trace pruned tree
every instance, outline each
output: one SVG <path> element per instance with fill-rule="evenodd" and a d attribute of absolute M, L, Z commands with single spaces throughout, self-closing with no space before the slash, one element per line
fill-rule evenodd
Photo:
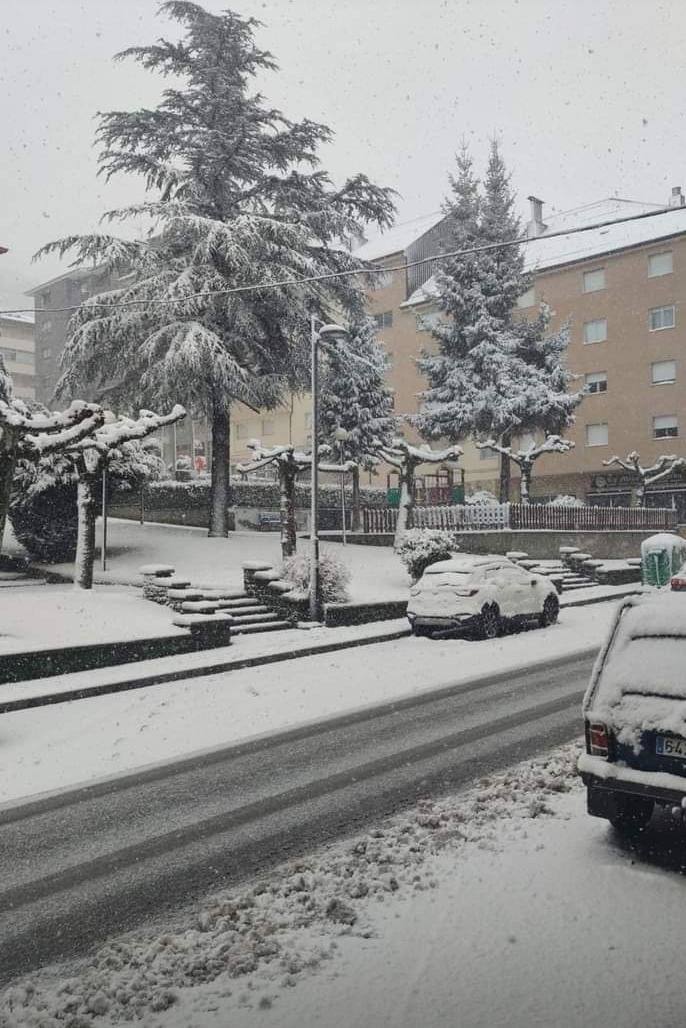
<path fill-rule="evenodd" d="M 352 462 L 352 531 L 359 531 L 361 524 L 360 485 L 360 469 L 372 471 L 378 463 L 377 454 L 381 446 L 390 444 L 397 429 L 397 419 L 394 415 L 393 390 L 385 383 L 389 360 L 383 345 L 376 337 L 373 319 L 366 316 L 356 319 L 348 326 L 349 340 L 327 349 L 322 374 L 322 386 L 318 420 L 320 442 L 330 446 L 343 462 Z"/>
<path fill-rule="evenodd" d="M 604 466 L 616 465 L 635 476 L 636 484 L 633 494 L 634 505 L 638 507 L 645 507 L 647 488 L 654 483 L 667 477 L 675 471 L 686 469 L 686 459 L 673 455 L 661 455 L 650 467 L 645 467 L 641 464 L 639 452 L 631 451 L 625 459 L 615 456 L 602 462 Z"/>
<path fill-rule="evenodd" d="M 530 488 L 534 465 L 539 458 L 549 453 L 567 453 L 576 446 L 573 441 L 562 438 L 558 435 L 549 435 L 540 443 L 532 443 L 528 448 L 515 450 L 511 445 L 505 446 L 492 438 L 485 441 L 475 443 L 478 449 L 493 449 L 520 467 L 520 495 L 522 504 L 528 505 L 530 501 Z"/>
<path fill-rule="evenodd" d="M 73 460 L 77 478 L 78 533 L 74 582 L 78 587 L 88 590 L 92 588 L 95 551 L 95 531 L 97 512 L 97 488 L 108 462 L 120 459 L 130 443 L 140 441 L 158 430 L 181 420 L 187 413 L 182 406 L 176 405 L 168 415 L 159 415 L 147 410 L 140 410 L 138 420 L 123 416 L 118 417 L 107 411 L 104 424 L 90 435 L 69 446 L 67 451 Z"/>
<path fill-rule="evenodd" d="M 11 497 L 16 464 L 19 459 L 37 460 L 43 455 L 63 450 L 102 425 L 105 414 L 98 405 L 75 400 L 64 412 L 32 411 L 26 403 L 14 396 L 11 378 L 6 371 L 3 360 L 0 354 L 0 544 L 2 539 Z"/>
<path fill-rule="evenodd" d="M 95 262 L 103 271 L 126 275 L 121 285 L 86 301 L 73 318 L 64 356 L 64 373 L 60 387 L 67 395 L 76 383 L 119 383 L 112 397 L 151 405 L 179 400 L 208 417 L 212 439 L 209 535 L 228 534 L 230 412 L 239 400 L 254 408 L 272 408 L 282 403 L 290 388 L 306 388 L 310 314 L 322 315 L 329 306 L 361 314 L 365 300 L 358 278 L 333 274 L 369 267 L 353 255 L 346 242 L 360 234 L 367 222 L 386 228 L 393 214 L 392 191 L 375 186 L 364 174 L 353 175 L 336 188 L 320 164 L 319 149 L 332 138 L 328 127 L 307 120 L 291 122 L 254 89 L 255 81 L 278 67 L 272 55 L 258 48 L 253 37 L 259 23 L 229 10 L 216 14 L 185 0 L 170 0 L 159 9 L 182 26 L 181 39 L 128 49 L 121 55 L 173 80 L 156 108 L 102 114 L 98 132 L 100 172 L 108 178 L 121 173 L 143 177 L 150 201 L 104 215 L 111 222 L 146 217 L 154 227 L 148 240 L 129 241 L 104 232 L 84 237 L 73 236 L 47 245 L 40 253 L 74 254 L 76 264 Z"/>
<path fill-rule="evenodd" d="M 390 445 L 379 447 L 379 454 L 385 462 L 397 469 L 399 476 L 400 491 L 399 506 L 394 545 L 398 544 L 401 536 L 411 525 L 412 516 L 415 500 L 416 469 L 423 464 L 440 464 L 449 461 L 457 461 L 464 451 L 457 444 L 442 450 L 433 450 L 427 445 L 417 447 L 410 444 L 401 437 L 396 437 Z"/>
<path fill-rule="evenodd" d="M 272 464 L 277 469 L 280 492 L 280 538 L 283 560 L 295 554 L 297 547 L 297 529 L 295 511 L 295 489 L 298 475 L 312 467 L 312 455 L 295 449 L 292 445 L 279 445 L 269 448 L 263 448 L 258 440 L 251 440 L 247 445 L 255 454 L 254 459 L 236 466 L 237 471 L 243 475 L 260 470 Z M 356 466 L 353 461 L 340 464 L 318 463 L 319 470 L 332 473 L 350 471 Z M 327 454 L 329 447 L 320 447 L 320 453 Z"/>

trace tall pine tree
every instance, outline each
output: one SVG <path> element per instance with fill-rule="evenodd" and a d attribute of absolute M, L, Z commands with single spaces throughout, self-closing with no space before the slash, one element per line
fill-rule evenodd
<path fill-rule="evenodd" d="M 438 352 L 423 354 L 418 363 L 430 386 L 422 395 L 422 407 L 416 420 L 421 433 L 429 439 L 461 440 L 470 437 L 494 437 L 507 449 L 514 433 L 543 431 L 559 432 L 573 421 L 575 409 L 583 394 L 568 392 L 571 377 L 564 364 L 567 330 L 548 336 L 550 312 L 544 307 L 532 321 L 515 316 L 517 298 L 528 290 L 532 280 L 525 274 L 522 247 L 503 244 L 521 235 L 509 179 L 497 142 L 493 141 L 483 190 L 475 179 L 472 161 L 464 144 L 457 156 L 457 174 L 450 179 L 451 195 L 444 206 L 452 229 L 451 249 L 489 246 L 484 251 L 451 257 L 436 276 L 442 319 L 433 331 Z M 506 453 L 501 455 L 501 502 L 509 497 L 509 461 Z"/>
<path fill-rule="evenodd" d="M 360 506 L 359 475 L 360 469 L 371 470 L 381 446 L 388 446 L 397 430 L 397 421 L 393 413 L 393 391 L 386 383 L 385 378 L 389 361 L 385 350 L 376 337 L 373 319 L 363 315 L 350 324 L 350 342 L 328 350 L 324 361 L 319 419 L 320 441 L 330 446 L 337 459 L 342 463 L 352 461 L 356 465 L 352 472 L 353 491 L 352 530 L 360 529 Z M 346 439 L 339 439 L 336 432 L 341 429 L 346 433 Z"/>
<path fill-rule="evenodd" d="M 118 385 L 110 395 L 128 403 L 183 401 L 191 410 L 208 414 L 212 432 L 210 535 L 227 534 L 230 405 L 241 400 L 255 407 L 276 406 L 293 386 L 306 383 L 309 314 L 323 315 L 332 302 L 357 315 L 363 308 L 363 293 L 353 277 L 287 287 L 283 281 L 361 267 L 344 243 L 370 222 L 387 227 L 393 212 L 391 194 L 358 173 L 336 189 L 319 163 L 318 148 L 332 137 L 328 128 L 310 121 L 291 122 L 253 90 L 254 77 L 277 68 L 273 57 L 254 44 L 255 21 L 230 11 L 216 15 L 187 0 L 169 0 L 160 9 L 185 28 L 182 40 L 132 48 L 120 55 L 173 79 L 156 108 L 100 115 L 100 170 L 107 178 L 119 172 L 143 177 L 150 201 L 105 215 L 111 221 L 148 215 L 154 224 L 149 240 L 132 242 L 107 234 L 68 238 L 48 245 L 40 252 L 74 252 L 77 263 L 94 261 L 106 271 L 134 273 L 121 287 L 87 300 L 73 318 L 61 388 L 67 393 L 81 383 Z M 228 294 L 224 291 L 256 283 L 265 287 Z"/>

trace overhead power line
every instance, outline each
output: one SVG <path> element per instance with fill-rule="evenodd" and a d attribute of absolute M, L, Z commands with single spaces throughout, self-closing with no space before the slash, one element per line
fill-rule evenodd
<path fill-rule="evenodd" d="M 604 220 L 572 229 L 562 230 L 532 237 L 522 236 L 507 240 L 437 254 L 396 265 L 380 265 L 275 281 L 266 281 L 188 294 L 177 299 L 167 297 L 159 298 L 134 299 L 110 304 L 94 302 L 88 302 L 88 309 L 101 308 L 108 311 L 139 306 L 173 306 L 190 300 L 222 295 L 234 295 L 270 289 L 276 289 L 357 276 L 372 276 L 376 274 L 401 271 L 427 264 L 509 247 L 527 245 L 564 236 L 571 236 L 615 225 L 637 221 L 670 213 L 680 210 L 686 212 L 686 207 L 668 207 L 657 211 L 651 211 L 625 217 Z M 84 304 L 51 308 L 40 308 L 41 313 L 69 313 L 80 309 Z M 33 307 L 0 311 L 0 316 L 35 312 Z"/>

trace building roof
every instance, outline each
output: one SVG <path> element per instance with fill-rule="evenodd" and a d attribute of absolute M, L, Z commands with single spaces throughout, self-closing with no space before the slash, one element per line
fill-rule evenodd
<path fill-rule="evenodd" d="M 98 271 L 97 267 L 84 268 L 80 267 L 74 267 L 26 291 L 23 295 L 34 296 L 55 283 L 68 279 L 78 281 L 92 277 Z"/>
<path fill-rule="evenodd" d="M 647 204 L 613 197 L 549 217 L 543 234 L 524 242 L 525 269 L 531 273 L 541 272 L 571 263 L 586 260 L 686 233 L 686 207 L 667 208 L 663 205 Z M 438 291 L 434 276 L 411 295 L 403 306 L 415 306 L 435 298 Z M 551 235 L 567 229 L 573 230 L 614 218 L 629 217 L 633 215 L 642 215 L 638 220 L 590 229 L 586 232 L 570 235 Z"/>
<path fill-rule="evenodd" d="M 438 224 L 446 216 L 443 212 L 437 211 L 430 214 L 397 224 L 366 242 L 362 246 L 355 250 L 355 256 L 363 260 L 374 260 L 397 253 L 402 252 L 409 246 L 427 232 Z"/>
<path fill-rule="evenodd" d="M 15 322 L 28 325 L 33 326 L 35 322 L 34 313 L 17 313 L 15 314 L 0 314 L 0 320 L 3 321 Z"/>

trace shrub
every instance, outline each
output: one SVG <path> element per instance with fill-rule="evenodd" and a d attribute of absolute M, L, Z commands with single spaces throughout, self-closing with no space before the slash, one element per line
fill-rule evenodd
<path fill-rule="evenodd" d="M 447 559 L 459 549 L 452 533 L 448 531 L 436 529 L 421 528 L 411 529 L 403 533 L 395 551 L 406 566 L 411 578 L 415 581 L 419 579 L 427 567 L 439 561 Z"/>
<path fill-rule="evenodd" d="M 348 587 L 350 580 L 350 572 L 347 566 L 336 557 L 325 551 L 320 554 L 320 577 L 321 599 L 325 602 L 346 602 L 349 598 Z M 283 562 L 280 574 L 284 580 L 292 582 L 296 590 L 304 594 L 309 594 L 310 576 L 310 553 L 297 553 Z"/>
<path fill-rule="evenodd" d="M 190 481 L 167 480 L 154 482 L 145 487 L 145 505 L 148 510 L 167 509 L 208 508 L 210 488 L 209 476 L 200 476 Z M 280 490 L 277 482 L 256 482 L 232 480 L 230 506 L 255 508 L 259 510 L 278 510 L 280 505 Z M 324 483 L 319 486 L 319 508 L 340 507 L 340 485 Z M 387 505 L 386 490 L 372 487 L 361 487 L 361 505 L 368 507 L 383 507 Z M 296 484 L 295 497 L 296 510 L 310 509 L 310 491 L 308 483 Z M 113 496 L 113 503 L 129 504 L 133 499 L 127 495 Z M 349 486 L 346 490 L 346 505 L 349 509 L 352 504 L 352 492 Z"/>
<path fill-rule="evenodd" d="M 585 505 L 583 501 L 574 496 L 570 495 L 560 494 L 550 501 L 549 505 L 555 506 L 576 507 L 584 507 Z"/>
<path fill-rule="evenodd" d="M 498 505 L 499 501 L 493 493 L 487 490 L 479 490 L 465 497 L 465 503 L 469 505 L 477 505 L 479 504 L 492 506 L 493 505 Z"/>

